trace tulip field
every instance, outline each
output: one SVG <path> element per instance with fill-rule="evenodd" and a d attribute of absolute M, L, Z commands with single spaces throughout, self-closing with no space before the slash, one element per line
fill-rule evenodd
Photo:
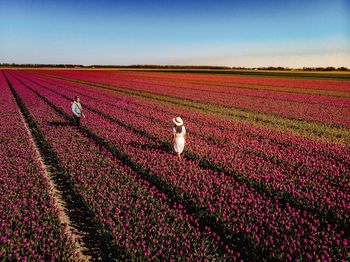
<path fill-rule="evenodd" d="M 107 239 L 111 250 L 116 250 L 112 258 L 117 260 L 256 261 L 280 260 L 285 261 L 350 261 L 350 78 L 284 77 L 200 74 L 191 73 L 96 70 L 32 70 L 2 70 L 0 74 L 0 111 L 2 118 L 0 129 L 0 181 L 0 260 L 11 258 L 19 260 L 84 260 L 76 246 L 76 241 L 66 230 L 67 225 L 60 220 L 56 203 L 43 167 L 38 160 L 26 127 L 29 118 L 36 130 L 31 135 L 42 140 L 49 151 L 43 151 L 43 157 L 52 157 L 72 185 L 72 190 L 82 198 L 84 205 L 93 216 L 93 223 L 98 226 L 100 236 Z M 183 163 L 178 161 L 171 144 L 172 119 L 177 116 L 182 116 L 188 134 Z M 77 128 L 72 120 L 71 103 L 76 95 L 80 96 L 86 118 L 81 118 L 81 127 Z"/>

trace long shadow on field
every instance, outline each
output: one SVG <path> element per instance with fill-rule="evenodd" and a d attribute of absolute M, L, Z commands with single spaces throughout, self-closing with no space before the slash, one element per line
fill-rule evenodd
<path fill-rule="evenodd" d="M 82 198 L 73 188 L 72 182 L 67 179 L 67 175 L 62 173 L 62 171 L 53 166 L 49 166 L 53 179 L 57 188 L 60 192 L 63 202 L 64 200 L 63 207 L 65 212 L 70 220 L 70 225 L 77 231 L 76 233 L 82 240 L 83 249 L 82 252 L 85 256 L 90 256 L 92 261 L 113 261 L 118 257 L 123 257 L 123 251 L 118 250 L 109 244 L 113 241 L 110 235 L 101 235 L 101 229 L 97 223 L 95 222 L 94 215 L 90 210 L 88 210 Z M 46 162 L 56 161 L 46 156 Z"/>
<path fill-rule="evenodd" d="M 74 122 L 70 121 L 61 122 L 59 121 L 51 121 L 47 123 L 51 126 L 59 127 L 60 126 L 64 127 L 69 126 L 76 126 L 76 124 Z"/>

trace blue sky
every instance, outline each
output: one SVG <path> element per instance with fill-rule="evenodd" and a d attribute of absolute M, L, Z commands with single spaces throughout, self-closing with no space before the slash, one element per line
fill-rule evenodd
<path fill-rule="evenodd" d="M 350 66 L 350 0 L 268 1 L 220 1 L 210 0 L 194 1 L 172 0 L 155 1 L 147 0 L 133 1 L 129 0 L 103 1 L 35 1 L 0 0 L 0 62 L 33 63 L 118 64 L 164 64 L 249 66 L 247 67 L 277 65 L 293 67 L 312 66 Z"/>

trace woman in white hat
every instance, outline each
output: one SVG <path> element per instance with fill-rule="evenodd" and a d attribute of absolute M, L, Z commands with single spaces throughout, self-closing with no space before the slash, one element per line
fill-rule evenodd
<path fill-rule="evenodd" d="M 175 152 L 177 153 L 179 161 L 181 161 L 183 160 L 182 155 L 186 142 L 187 137 L 186 130 L 183 124 L 183 119 L 182 121 L 181 117 L 172 118 L 175 125 L 173 129 L 173 135 L 172 140 Z"/>

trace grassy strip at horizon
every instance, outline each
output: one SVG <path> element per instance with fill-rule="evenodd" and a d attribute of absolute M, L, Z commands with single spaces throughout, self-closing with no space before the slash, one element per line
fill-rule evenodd
<path fill-rule="evenodd" d="M 215 84 L 206 82 L 206 83 L 195 82 L 191 82 L 191 83 L 196 84 L 202 84 L 214 86 L 227 87 L 238 88 L 256 90 L 264 90 L 282 92 L 287 93 L 300 94 L 317 95 L 324 96 L 343 97 L 350 98 L 350 92 L 341 91 L 325 90 L 306 89 L 292 88 L 279 87 L 261 86 L 246 85 L 246 86 L 241 85 L 239 86 L 233 86 L 235 85 L 230 86 L 222 84 Z"/>
<path fill-rule="evenodd" d="M 161 95 L 131 90 L 119 87 L 106 85 L 57 76 L 46 74 L 41 74 L 43 75 L 68 81 L 104 89 L 114 92 L 118 92 L 132 96 L 140 97 L 146 100 L 154 101 L 186 109 L 194 110 L 201 113 L 218 116 L 222 118 L 238 121 L 243 121 L 259 127 L 271 128 L 277 130 L 305 137 L 328 142 L 336 142 L 347 146 L 350 145 L 350 130 L 344 127 L 326 124 L 313 121 L 302 120 L 284 117 L 276 115 L 245 110 L 237 108 L 221 106 L 219 105 L 193 101 Z"/>

